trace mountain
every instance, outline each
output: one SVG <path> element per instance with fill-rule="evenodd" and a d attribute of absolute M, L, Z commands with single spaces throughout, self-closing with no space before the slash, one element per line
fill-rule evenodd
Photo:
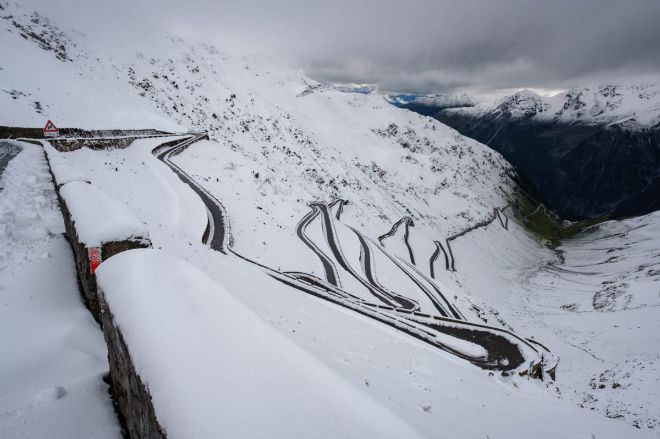
<path fill-rule="evenodd" d="M 446 109 L 433 116 L 464 134 L 488 145 L 505 156 L 550 207 L 567 219 L 579 219 L 603 216 L 617 218 L 648 213 L 660 209 L 660 203 L 655 193 L 660 184 L 660 88 L 654 84 L 641 85 L 603 85 L 596 87 L 577 88 L 551 97 L 544 97 L 526 89 L 507 97 L 495 105 L 479 105 L 474 107 Z"/>
<path fill-rule="evenodd" d="M 281 418 L 312 437 L 351 437 L 365 431 L 376 437 L 392 425 L 406 437 L 437 437 L 439 431 L 453 437 L 650 437 L 658 431 L 657 332 L 659 215 L 602 223 L 570 240 L 551 244 L 525 227 L 536 212 L 521 215 L 521 193 L 511 165 L 500 154 L 436 120 L 397 108 L 376 94 L 346 93 L 265 58 L 237 54 L 204 42 L 192 42 L 145 25 L 122 33 L 130 45 L 106 37 L 125 17 L 103 16 L 103 22 L 83 34 L 76 16 L 55 18 L 24 5 L 1 3 L 0 126 L 40 127 L 50 118 L 60 127 L 102 130 L 156 129 L 173 133 L 166 138 L 145 138 L 107 148 L 77 147 L 46 150 L 57 159 L 86 176 L 94 187 L 124 204 L 147 229 L 154 249 L 202 272 L 205 285 L 219 284 L 206 295 L 222 295 L 222 309 L 200 307 L 204 292 L 188 298 L 185 279 L 166 279 L 181 290 L 179 313 L 157 307 L 130 307 L 138 330 L 143 320 L 163 322 L 158 347 L 171 339 L 186 347 L 186 361 L 209 375 L 191 377 L 187 369 L 174 367 L 177 389 L 193 381 L 210 400 L 194 401 L 195 414 L 221 424 L 226 409 L 245 407 L 239 418 L 252 426 Z M 26 436 L 28 426 L 58 437 L 63 419 L 73 418 L 90 428 L 88 419 L 113 419 L 112 406 L 88 403 L 108 393 L 97 368 L 83 376 L 94 391 L 80 392 L 80 376 L 69 362 L 92 362 L 78 352 L 102 338 L 92 322 L 80 336 L 62 319 L 62 306 L 78 316 L 73 260 L 58 227 L 56 201 L 42 147 L 22 143 L 23 151 L 7 164 L 0 195 L 0 293 L 8 299 L 0 311 L 0 346 L 10 360 L 0 366 L 0 389 L 11 380 L 11 394 L 0 402 L 0 431 Z M 222 353 L 217 369 L 204 370 L 212 344 L 196 352 L 197 340 L 179 340 L 183 314 L 213 321 L 214 311 L 227 330 L 196 335 L 234 349 Z M 153 155 L 164 142 L 176 142 L 193 130 L 209 136 L 172 155 L 169 164 Z M 535 346 L 532 366 L 559 363 L 556 380 L 531 380 L 522 346 Z M 180 419 L 188 401 L 164 400 L 154 397 L 165 409 L 164 423 Z M 36 382 L 36 367 L 50 371 L 52 355 L 64 359 L 53 382 L 39 378 L 40 387 L 15 384 Z M 219 377 L 246 391 L 210 395 L 204 382 L 217 384 Z M 145 361 L 139 346 L 133 347 L 139 373 L 167 364 Z M 34 324 L 22 323 L 19 336 L 11 323 L 26 322 L 32 299 L 40 301 Z M 492 358 L 503 338 L 519 340 L 507 356 Z M 222 235 L 220 251 L 202 241 L 209 230 Z M 221 222 L 207 210 L 209 198 L 222 205 Z M 105 345 L 87 350 L 97 366 Z M 49 331 L 47 323 L 59 316 L 58 331 Z M 63 283 L 69 286 L 67 300 L 58 300 Z M 101 436 L 113 437 L 106 422 Z M 55 274 L 67 281 L 47 282 Z M 319 417 L 329 429 L 318 430 Z M 141 276 L 137 268 L 126 279 Z"/>
<path fill-rule="evenodd" d="M 455 93 L 451 94 L 392 94 L 384 95 L 386 100 L 397 107 L 404 108 L 426 116 L 434 116 L 439 112 L 447 108 L 470 107 L 474 105 L 474 100 L 468 93 Z"/>
<path fill-rule="evenodd" d="M 590 87 L 576 88 L 551 96 L 542 96 L 530 90 L 525 89 L 504 98 L 497 104 L 481 104 L 472 109 L 456 110 L 455 112 L 477 115 L 487 115 L 513 120 L 530 119 L 540 122 L 548 122 L 602 126 L 622 125 L 629 129 L 641 129 L 658 127 L 660 123 L 660 87 L 656 84 L 618 85 L 609 84 Z"/>

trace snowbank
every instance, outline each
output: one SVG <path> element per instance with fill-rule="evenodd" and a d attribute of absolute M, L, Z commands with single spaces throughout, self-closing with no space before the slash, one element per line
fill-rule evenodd
<path fill-rule="evenodd" d="M 94 186 L 84 182 L 74 181 L 59 187 L 60 205 L 68 237 L 74 251 L 78 275 L 87 305 L 97 321 L 101 322 L 100 307 L 98 297 L 95 270 L 102 261 L 128 249 L 150 247 L 151 245 L 146 228 L 127 207 Z"/>
<path fill-rule="evenodd" d="M 61 186 L 74 181 L 87 182 L 87 183 L 91 181 L 88 175 L 70 163 L 64 158 L 58 157 L 50 160 L 50 167 L 56 186 Z"/>
<path fill-rule="evenodd" d="M 57 188 L 70 182 L 76 181 L 91 182 L 91 180 L 88 175 L 72 164 L 70 162 L 64 155 L 64 154 L 58 151 L 47 141 L 43 141 L 42 144 L 47 157 L 52 176 L 53 176 L 54 182 Z"/>
<path fill-rule="evenodd" d="M 178 258 L 156 250 L 132 250 L 121 254 L 102 264 L 97 273 L 104 307 L 104 331 L 109 342 L 111 373 L 115 385 L 129 385 L 128 380 L 116 381 L 118 372 L 113 361 L 116 348 L 110 341 L 123 338 L 140 380 L 149 391 L 157 419 L 170 438 L 245 437 L 398 437 L 414 438 L 419 436 L 410 426 L 332 372 L 324 365 L 278 332 L 198 269 Z M 146 398 L 133 396 L 126 402 L 136 404 Z M 132 420 L 128 414 L 129 429 Z"/>
<path fill-rule="evenodd" d="M 60 189 L 60 195 L 64 201 L 74 223 L 79 242 L 87 247 L 97 247 L 104 243 L 127 240 L 140 240 L 148 238 L 148 232 L 146 228 L 133 214 L 127 207 L 92 185 L 77 181 L 64 184 Z"/>
<path fill-rule="evenodd" d="M 121 439 L 121 432 L 103 376 L 108 370 L 105 345 L 101 331 L 81 302 L 71 249 L 62 234 L 64 228 L 41 146 L 21 144 L 23 150 L 11 160 L 0 178 L 0 246 L 0 395 L 0 438 L 80 438 Z"/>

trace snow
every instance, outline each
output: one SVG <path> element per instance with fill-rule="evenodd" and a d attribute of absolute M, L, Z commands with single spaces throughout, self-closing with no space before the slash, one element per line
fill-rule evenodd
<path fill-rule="evenodd" d="M 181 137 L 174 136 L 161 138 L 136 140 L 128 148 L 99 151 L 84 148 L 65 154 L 70 162 L 90 176 L 92 184 L 116 200 L 120 200 L 128 206 L 132 216 L 137 217 L 139 223 L 149 223 L 149 234 L 152 242 L 158 242 L 156 235 L 177 236 L 184 242 L 200 242 L 208 221 L 206 209 L 192 189 L 182 183 L 179 179 L 166 165 L 155 159 L 151 151 L 161 144 Z"/>
<path fill-rule="evenodd" d="M 94 186 L 85 182 L 75 181 L 63 185 L 60 189 L 60 195 L 65 202 L 69 211 L 77 233 L 79 242 L 88 247 L 96 247 L 108 242 L 130 240 L 148 239 L 148 232 L 145 227 L 126 206 Z"/>
<path fill-rule="evenodd" d="M 97 273 L 98 281 L 117 325 L 121 330 L 138 373 L 149 388 L 158 420 L 171 438 L 206 438 L 221 435 L 231 437 L 297 437 L 413 438 L 419 436 L 411 426 L 339 377 L 315 358 L 280 334 L 202 272 L 179 258 L 154 250 L 137 250 L 125 252 L 103 263 Z"/>
<path fill-rule="evenodd" d="M 138 139 L 129 148 L 96 151 L 86 148 L 63 154 L 70 176 L 79 171 L 89 177 L 93 186 L 71 181 L 70 185 L 104 192 L 128 209 L 148 232 L 153 246 L 188 262 L 177 262 L 184 272 L 202 280 L 174 279 L 163 269 L 154 282 L 212 289 L 213 295 L 195 293 L 185 308 L 167 317 L 178 323 L 157 329 L 172 334 L 181 352 L 199 355 L 199 347 L 232 347 L 245 356 L 223 350 L 221 362 L 214 354 L 213 370 L 205 369 L 205 356 L 189 367 L 224 384 L 229 374 L 263 370 L 262 350 L 277 365 L 288 365 L 286 356 L 276 355 L 266 342 L 257 349 L 235 341 L 247 338 L 257 343 L 262 339 L 283 347 L 303 368 L 304 388 L 286 371 L 275 381 L 270 371 L 227 383 L 234 392 L 197 390 L 212 402 L 203 413 L 225 408 L 251 424 L 262 392 L 269 399 L 278 396 L 274 408 L 289 412 L 318 406 L 313 399 L 291 397 L 289 387 L 303 395 L 329 397 L 322 376 L 342 391 L 332 400 L 333 415 L 356 401 L 371 414 L 379 414 L 368 433 L 398 418 L 397 428 L 413 428 L 421 436 L 436 437 L 439 431 L 449 437 L 650 437 L 631 425 L 649 428 L 657 424 L 657 395 L 660 393 L 648 379 L 658 362 L 656 264 L 659 219 L 655 216 L 602 225 L 603 241 L 563 243 L 563 255 L 544 246 L 510 220 L 509 231 L 497 221 L 453 241 L 457 272 L 446 272 L 442 255 L 436 263 L 436 283 L 451 303 L 475 323 L 487 318 L 489 324 L 534 337 L 561 356 L 557 383 L 493 375 L 404 333 L 275 281 L 262 270 L 241 260 L 212 251 L 200 242 L 208 213 L 198 196 L 150 153 L 159 143 L 174 139 Z M 303 271 L 323 277 L 319 260 L 296 235 L 296 224 L 310 211 L 310 202 L 328 202 L 340 196 L 350 201 L 340 219 L 333 222 L 352 268 L 362 274 L 358 242 L 348 225 L 374 241 L 403 216 L 413 217 L 410 240 L 420 271 L 430 277 L 428 261 L 435 248 L 444 239 L 489 217 L 496 207 L 503 208 L 513 195 L 514 184 L 507 177 L 510 167 L 499 155 L 438 122 L 388 105 L 380 96 L 339 93 L 295 71 L 255 58 L 232 56 L 212 46 L 151 33 L 148 24 L 122 53 L 109 52 L 95 38 L 65 28 L 78 28 L 71 20 L 58 24 L 70 61 L 60 61 L 52 52 L 22 38 L 10 21 L 2 20 L 0 120 L 7 125 L 42 125 L 47 116 L 58 124 L 85 128 L 158 128 L 209 131 L 210 140 L 197 143 L 171 160 L 226 206 L 235 251 L 282 271 Z M 53 209 L 43 209 L 32 190 L 38 172 L 13 177 L 38 208 L 23 207 L 18 197 L 3 205 L 1 260 L 14 264 L 24 259 L 23 248 L 40 250 L 49 236 L 39 224 L 48 222 Z M 203 385 L 194 375 L 187 383 L 173 378 L 158 389 L 168 396 L 159 407 L 173 428 L 187 429 L 188 416 L 202 415 L 176 412 L 178 393 L 192 394 L 187 384 Z M 393 290 L 423 301 L 423 293 L 375 248 L 378 281 Z M 53 380 L 28 394 L 47 408 L 75 394 L 65 381 Z M 133 346 L 149 378 L 164 379 L 163 365 L 148 363 L 156 356 L 137 332 Z M 384 242 L 397 261 L 409 261 L 401 232 Z M 318 217 L 308 227 L 308 236 L 325 254 L 330 252 Z M 346 272 L 340 271 L 341 284 L 356 295 L 370 295 Z M 29 8 L 6 6 L 19 24 L 32 23 Z M 89 408 L 105 407 L 104 392 L 90 392 Z M 156 311 L 188 299 L 162 284 L 173 295 Z M 125 311 L 127 331 L 139 324 L 132 317 L 138 308 Z M 256 342 L 234 313 L 255 327 Z M 121 272 L 135 283 L 146 282 L 129 269 Z M 607 299 L 601 310 L 592 308 L 594 295 Z M 152 323 L 159 315 L 140 308 L 140 315 Z M 637 91 L 655 103 L 653 88 Z M 201 328 L 223 328 L 225 333 L 201 333 Z M 74 267 L 65 257 L 57 258 L 62 267 Z M 51 79 L 62 87 L 41 87 Z M 67 287 L 56 287 L 58 295 L 71 292 Z M 11 410 L 23 403 L 10 399 Z M 122 300 L 154 300 L 153 296 Z"/>
<path fill-rule="evenodd" d="M 478 116 L 487 114 L 498 115 L 505 115 L 514 119 L 529 118 L 539 121 L 553 121 L 565 123 L 579 122 L 590 125 L 624 125 L 629 129 L 639 129 L 655 127 L 660 121 L 660 86 L 656 83 L 622 84 L 613 83 L 578 87 L 550 96 L 542 96 L 530 90 L 525 89 L 503 98 L 498 102 L 481 104 L 471 107 L 447 109 L 446 112 Z"/>
<path fill-rule="evenodd" d="M 496 379 L 452 356 L 435 350 L 390 328 L 276 283 L 264 273 L 244 262 L 212 251 L 182 230 L 191 228 L 187 221 L 198 223 L 197 234 L 203 229 L 204 210 L 200 200 L 185 190 L 185 186 L 163 165 L 148 155 L 157 142 L 151 138 L 123 150 L 100 151 L 80 150 L 67 155 L 79 167 L 87 166 L 97 185 L 126 201 L 147 225 L 155 248 L 160 248 L 185 259 L 197 267 L 268 324 L 272 330 L 285 336 L 354 386 L 366 388 L 375 399 L 425 436 L 432 436 L 441 424 L 458 437 L 524 435 L 536 430 L 531 425 L 546 425 L 550 416 L 555 429 L 548 428 L 545 435 L 551 437 L 579 430 L 588 437 L 592 431 L 599 437 L 614 437 L 632 434 L 624 424 L 606 420 L 582 410 L 569 402 L 555 399 L 553 386 L 549 390 L 523 379 Z M 188 157 L 186 164 L 196 159 L 219 171 L 218 161 L 197 153 L 193 146 L 174 160 Z M 282 250 L 297 261 L 314 260 L 306 253 L 292 250 L 299 244 L 282 238 Z M 528 245 L 530 262 L 537 262 L 542 251 L 522 234 L 516 237 Z M 198 206 L 199 214 L 188 217 L 175 214 L 183 202 Z M 160 180 L 169 182 L 162 186 L 153 178 L 146 178 L 143 170 L 150 162 L 157 170 Z M 350 205 L 345 207 L 342 221 L 361 228 Z M 463 293 L 452 277 L 440 279 L 449 292 Z M 462 270 L 471 265 L 466 261 L 482 257 L 477 250 L 468 259 L 459 257 L 458 267 Z M 235 207 L 227 209 L 234 225 L 243 211 Z M 466 422 L 464 413 L 480 413 L 480 422 Z M 228 151 L 212 143 L 205 143 L 220 157 Z M 265 197 L 255 202 L 277 213 L 276 206 L 269 206 Z M 215 192 L 230 207 L 235 198 Z M 213 189 L 215 179 L 200 179 L 207 188 Z M 249 239 L 250 234 L 235 233 L 236 239 Z M 165 197 L 169 187 L 183 189 Z M 268 227 L 264 230 L 277 237 L 277 228 Z M 279 242 L 274 238 L 266 242 L 271 246 Z M 255 210 L 249 209 L 244 214 L 247 219 Z M 411 233 L 414 237 L 419 229 L 416 224 Z M 494 245 L 506 242 L 494 237 Z M 287 262 L 281 257 L 275 264 L 281 265 Z M 476 278 L 488 281 L 483 272 Z M 511 414 L 520 409 L 520 419 Z M 290 218 L 292 229 L 298 218 Z M 432 406 L 431 414 L 421 408 Z M 492 226 L 495 232 L 499 226 L 496 221 Z M 382 234 L 371 231 L 372 238 Z M 507 399 L 502 403 L 503 389 Z M 457 253 L 461 246 L 456 240 Z"/>
<path fill-rule="evenodd" d="M 84 182 L 89 182 L 90 178 L 76 167 L 64 160 L 50 160 L 50 166 L 55 180 L 59 186 L 75 181 Z"/>
<path fill-rule="evenodd" d="M 11 160 L 0 182 L 4 188 L 0 195 L 0 344 L 2 351 L 0 358 L 0 437 L 7 438 L 120 438 L 121 434 L 108 393 L 102 377 L 107 371 L 106 349 L 102 333 L 80 299 L 72 252 L 63 234 L 63 224 L 42 150 L 38 146 L 21 143 L 23 151 Z"/>
<path fill-rule="evenodd" d="M 610 417 L 623 420 L 633 425 L 658 432 L 658 395 L 660 391 L 657 379 L 648 380 L 650 370 L 654 370 L 659 362 L 660 328 L 657 317 L 658 297 L 658 240 L 660 236 L 660 217 L 656 212 L 642 217 L 604 223 L 551 251 L 528 239 L 515 221 L 510 221 L 508 233 L 496 224 L 461 238 L 452 244 L 458 262 L 463 261 L 451 282 L 460 285 L 482 309 L 489 322 L 502 321 L 513 326 L 517 332 L 531 335 L 548 346 L 561 357 L 556 388 L 561 397 Z"/>
<path fill-rule="evenodd" d="M 2 3 L 4 8 L 0 20 L 0 28 L 4 37 L 0 52 L 0 59 L 5 60 L 0 66 L 0 82 L 5 93 L 0 93 L 0 118 L 6 126 L 30 126 L 42 128 L 49 118 L 60 128 L 68 127 L 97 129 L 106 128 L 154 128 L 166 131 L 182 131 L 181 126 L 162 116 L 144 99 L 126 93 L 126 84 L 117 77 L 113 61 L 102 63 L 84 49 L 84 37 L 70 29 L 60 29 L 43 16 L 22 8 L 17 3 Z M 42 40 L 48 40 L 49 44 L 46 49 L 35 39 L 20 36 L 30 32 L 41 35 Z M 57 58 L 57 47 L 64 47 L 68 58 L 64 61 Z M 86 62 L 85 74 L 81 75 L 75 61 Z M 23 40 L 23 44 L 7 43 L 15 39 Z M 21 25 L 24 29 L 19 29 L 14 23 Z"/>
<path fill-rule="evenodd" d="M 58 187 L 74 181 L 90 182 L 89 176 L 70 163 L 63 153 L 59 152 L 48 142 L 44 141 L 44 149 L 47 155 L 50 168 Z"/>

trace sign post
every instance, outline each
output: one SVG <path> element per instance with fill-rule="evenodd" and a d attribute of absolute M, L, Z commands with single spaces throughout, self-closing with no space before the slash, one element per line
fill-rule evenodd
<path fill-rule="evenodd" d="M 54 124 L 51 120 L 48 120 L 43 130 L 44 137 L 55 137 L 59 136 L 59 130 Z"/>

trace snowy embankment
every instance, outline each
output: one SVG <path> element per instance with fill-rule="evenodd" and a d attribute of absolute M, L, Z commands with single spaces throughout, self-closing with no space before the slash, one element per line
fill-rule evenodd
<path fill-rule="evenodd" d="M 657 348 L 660 344 L 658 320 L 660 265 L 657 248 L 660 237 L 660 216 L 656 213 L 641 217 L 603 223 L 563 243 L 555 252 L 545 249 L 526 239 L 526 232 L 514 221 L 510 221 L 509 230 L 505 231 L 495 223 L 484 229 L 462 237 L 452 245 L 457 259 L 464 262 L 453 276 L 465 291 L 469 291 L 469 299 L 480 308 L 480 316 L 489 322 L 500 321 L 549 345 L 561 358 L 559 377 L 555 384 L 558 395 L 588 409 L 596 410 L 604 415 L 657 433 L 660 425 L 658 401 L 660 389 L 657 377 L 660 358 Z M 547 258 L 539 259 L 540 252 L 546 253 Z"/>
<path fill-rule="evenodd" d="M 321 362 L 280 334 L 201 271 L 183 260 L 156 250 L 137 250 L 121 254 L 104 263 L 99 270 L 98 279 L 114 325 L 104 325 L 107 331 L 113 326 L 120 329 L 137 372 L 149 390 L 158 420 L 170 438 L 204 438 L 222 435 L 229 437 L 260 437 L 266 434 L 273 437 L 418 437 L 418 433 L 394 414 L 334 374 Z"/>
<path fill-rule="evenodd" d="M 70 247 L 63 235 L 64 229 L 43 151 L 36 145 L 21 143 L 22 152 L 9 162 L 0 182 L 3 189 L 0 193 L 0 347 L 0 438 L 76 438 L 89 437 L 118 439 L 121 435 L 106 385 L 102 379 L 107 370 L 106 350 L 101 331 L 80 299 L 73 256 Z"/>
<path fill-rule="evenodd" d="M 41 125 L 42 119 L 56 115 L 56 122 L 70 126 L 117 128 L 183 126 L 210 133 L 211 141 L 198 143 L 173 160 L 225 206 L 230 216 L 235 247 L 240 253 L 283 271 L 304 271 L 323 276 L 320 261 L 296 235 L 296 226 L 309 212 L 311 202 L 327 203 L 339 197 L 351 200 L 340 221 L 375 240 L 405 216 L 414 219 L 410 240 L 419 269 L 425 273 L 436 243 L 485 219 L 508 202 L 515 186 L 507 176 L 511 168 L 498 154 L 433 120 L 394 108 L 379 97 L 340 93 L 294 71 L 252 58 L 231 56 L 209 45 L 198 45 L 154 32 L 144 22 L 140 37 L 125 35 L 131 43 L 115 53 L 102 43 L 108 29 L 100 25 L 84 37 L 69 29 L 87 25 L 61 13 L 59 27 L 17 4 L 7 5 L 0 24 L 7 43 L 0 46 L 3 63 L 0 80 L 10 92 L 1 94 L 0 117 L 14 125 Z M 554 388 L 516 376 L 490 376 L 485 371 L 385 325 L 272 280 L 263 270 L 241 260 L 212 251 L 201 243 L 208 215 L 200 199 L 165 165 L 151 156 L 158 140 L 142 140 L 125 149 L 95 151 L 85 148 L 66 154 L 67 159 L 91 179 L 92 184 L 126 205 L 147 228 L 154 245 L 196 266 L 261 319 L 276 338 L 282 336 L 313 357 L 336 376 L 426 436 L 471 437 L 644 437 L 631 427 L 579 409 L 570 401 L 556 400 Z M 542 325 L 543 319 L 524 308 L 540 297 L 533 288 L 521 292 L 517 285 L 527 272 L 554 258 L 519 228 L 503 229 L 494 222 L 452 242 L 457 273 L 438 268 L 435 281 L 452 304 L 471 320 L 481 317 L 525 335 L 533 334 L 564 356 L 565 342 Z M 233 357 L 212 373 L 210 381 L 239 365 L 252 370 L 263 363 L 260 348 L 246 349 L 242 357 Z M 337 225 L 345 257 L 360 276 L 358 237 L 349 230 Z M 409 279 L 386 275 L 382 263 L 374 275 L 391 290 L 410 287 Z M 576 361 L 558 376 L 584 377 L 594 364 Z M 307 227 L 314 242 L 324 242 L 323 226 L 318 217 Z M 289 398 L 283 390 L 277 403 L 294 405 L 302 411 L 309 401 Z M 358 290 L 362 284 L 343 271 L 341 284 Z M 234 396 L 223 392 L 214 396 L 213 404 L 231 404 Z M 407 248 L 386 243 L 403 261 L 410 260 Z M 610 323 L 603 318 L 589 331 L 596 332 Z M 569 327 L 584 329 L 584 320 L 574 318 Z M 410 295 L 421 300 L 424 295 L 413 286 Z M 103 16 L 108 27 L 122 21 Z M 54 80 L 61 87 L 39 87 Z M 197 353 L 202 364 L 207 351 Z"/>
<path fill-rule="evenodd" d="M 334 378 L 350 384 L 353 392 L 364 394 L 426 437 L 436 436 L 439 426 L 453 437 L 516 437 L 534 434 L 540 437 L 575 436 L 618 437 L 636 434 L 625 425 L 604 419 L 555 398 L 547 389 L 523 377 L 492 377 L 482 370 L 389 327 L 276 282 L 262 270 L 237 258 L 225 256 L 200 243 L 206 220 L 206 214 L 201 200 L 180 181 L 173 172 L 150 154 L 157 145 L 155 140 L 142 140 L 124 150 L 92 151 L 84 149 L 66 154 L 72 162 L 94 177 L 94 183 L 117 198 L 124 200 L 147 226 L 154 246 L 186 260 L 222 287 L 214 287 L 222 297 L 210 299 L 208 308 L 186 301 L 185 314 L 192 312 L 200 321 L 220 325 L 216 317 L 224 313 L 222 308 L 214 309 L 211 305 L 239 303 L 240 314 L 253 324 L 253 316 L 258 314 L 266 339 L 282 337 L 316 359 Z M 203 371 L 211 382 L 228 370 L 253 370 L 263 364 L 261 343 L 241 347 L 240 354 L 210 370 L 203 369 L 193 381 L 200 383 Z M 184 351 L 197 358 L 198 369 L 208 360 L 209 346 L 191 344 L 190 348 Z M 304 411 L 310 401 L 291 398 L 282 390 L 279 404 L 290 405 Z M 124 267 L 122 276 L 135 282 L 139 290 L 145 281 L 132 267 Z M 163 337 L 153 343 L 166 343 L 172 332 L 186 326 L 182 323 L 159 328 Z M 214 404 L 225 405 L 235 401 L 225 392 L 209 396 Z M 222 333 L 213 333 L 212 345 L 234 343 L 223 338 Z M 189 206 L 191 216 L 180 216 L 182 204 Z M 231 337 L 251 337 L 231 328 Z M 179 423 L 198 415 L 181 413 Z M 134 356 L 141 357 L 142 345 L 134 345 Z M 210 144 L 219 155 L 227 151 L 219 145 Z M 296 356 L 286 368 L 297 371 Z M 256 407 L 249 411 L 251 419 L 260 417 Z M 205 340 L 204 332 L 196 331 L 195 336 Z M 475 422 L 469 414 L 477 414 L 480 422 Z M 538 434 L 538 425 L 544 425 L 543 433 Z M 144 355 L 152 355 L 150 348 L 145 348 Z M 192 148 L 182 156 L 195 154 Z M 172 386 L 187 385 L 181 381 Z"/>

